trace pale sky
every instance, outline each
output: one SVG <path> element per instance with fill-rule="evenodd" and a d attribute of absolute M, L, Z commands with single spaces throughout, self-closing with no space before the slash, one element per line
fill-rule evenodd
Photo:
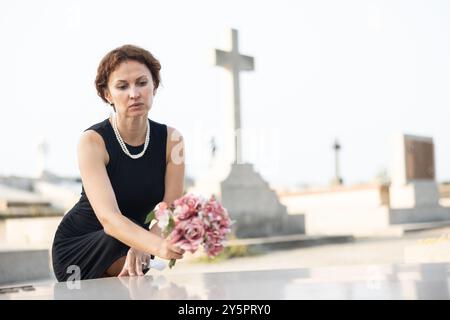
<path fill-rule="evenodd" d="M 255 57 L 255 71 L 241 74 L 242 125 L 251 138 L 244 142 L 244 159 L 252 163 L 267 181 L 274 185 L 327 184 L 334 175 L 334 156 L 331 147 L 336 136 L 343 146 L 341 157 L 342 174 L 346 183 L 370 182 L 376 173 L 389 166 L 391 136 L 397 132 L 434 137 L 435 141 L 437 178 L 440 182 L 450 179 L 450 1 L 338 1 L 334 0 L 218 1 L 28 1 L 0 1 L 1 68 L 0 87 L 0 174 L 34 175 L 37 168 L 37 142 L 44 136 L 49 144 L 47 168 L 61 175 L 78 176 L 76 145 L 82 130 L 108 117 L 110 110 L 95 93 L 94 81 L 99 60 L 110 50 L 123 44 L 136 44 L 149 50 L 161 61 L 162 84 L 149 115 L 153 120 L 175 127 L 183 134 L 186 144 L 187 175 L 194 177 L 207 170 L 209 162 L 208 141 L 213 135 L 217 139 L 219 156 L 226 151 L 226 135 L 231 112 L 229 100 L 229 79 L 225 70 L 211 64 L 211 53 L 214 48 L 227 49 L 226 32 L 229 28 L 239 29 L 240 53 Z"/>

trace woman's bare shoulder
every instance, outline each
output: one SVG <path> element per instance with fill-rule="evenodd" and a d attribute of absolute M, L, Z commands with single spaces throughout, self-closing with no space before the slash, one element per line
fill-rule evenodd
<path fill-rule="evenodd" d="M 84 131 L 81 135 L 79 139 L 78 146 L 78 153 L 93 153 L 96 155 L 101 157 L 106 165 L 109 161 L 109 157 L 106 148 L 105 143 L 101 135 L 94 130 L 89 129 L 89 130 Z"/>

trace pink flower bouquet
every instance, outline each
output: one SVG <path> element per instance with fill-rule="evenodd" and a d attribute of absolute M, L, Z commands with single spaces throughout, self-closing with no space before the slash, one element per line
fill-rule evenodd
<path fill-rule="evenodd" d="M 154 219 L 158 220 L 158 225 L 162 230 L 164 237 L 168 237 L 171 243 L 176 245 L 189 252 L 193 253 L 202 245 L 209 257 L 214 257 L 224 249 L 223 243 L 227 235 L 231 230 L 231 222 L 227 211 L 212 195 L 208 201 L 204 197 L 191 194 L 187 194 L 174 201 L 172 205 L 168 206 L 165 202 L 160 202 L 147 216 L 145 223 L 149 223 Z M 170 269 L 174 266 L 176 260 L 172 259 L 169 264 Z"/>

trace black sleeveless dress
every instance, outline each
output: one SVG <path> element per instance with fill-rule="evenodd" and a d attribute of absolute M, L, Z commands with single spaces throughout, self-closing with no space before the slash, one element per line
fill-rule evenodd
<path fill-rule="evenodd" d="M 85 130 L 94 130 L 102 136 L 109 156 L 109 161 L 106 167 L 121 213 L 143 228 L 148 229 L 148 224 L 144 224 L 146 216 L 156 205 L 163 200 L 165 189 L 167 126 L 150 120 L 150 138 L 149 145 L 144 155 L 138 159 L 132 159 L 123 152 L 116 138 L 111 124 L 107 118 Z M 82 187 L 81 197 L 74 207 L 65 214 L 57 229 L 52 246 L 52 260 L 54 273 L 58 281 L 72 280 L 78 272 L 82 280 L 102 277 L 108 268 L 118 259 L 126 255 L 129 247 L 123 243 L 105 233 Z M 143 150 L 144 145 L 134 147 L 127 144 L 127 147 L 131 154 L 137 154 Z"/>

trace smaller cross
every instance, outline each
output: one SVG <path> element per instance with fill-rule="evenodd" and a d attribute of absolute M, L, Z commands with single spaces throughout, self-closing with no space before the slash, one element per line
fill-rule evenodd
<path fill-rule="evenodd" d="M 43 138 L 39 143 L 37 146 L 38 158 L 38 173 L 39 177 L 43 176 L 45 171 L 46 171 L 47 162 L 47 158 L 49 151 L 49 147 L 47 142 L 45 138 Z"/>
<path fill-rule="evenodd" d="M 336 139 L 334 143 L 333 148 L 335 152 L 335 178 L 334 183 L 340 185 L 344 184 L 343 183 L 343 180 L 340 175 L 340 168 L 339 157 L 339 153 L 341 149 L 341 145 L 339 143 L 337 139 Z"/>
<path fill-rule="evenodd" d="M 213 159 L 215 156 L 216 151 L 217 147 L 216 144 L 215 139 L 213 136 L 210 140 L 211 156 Z"/>

